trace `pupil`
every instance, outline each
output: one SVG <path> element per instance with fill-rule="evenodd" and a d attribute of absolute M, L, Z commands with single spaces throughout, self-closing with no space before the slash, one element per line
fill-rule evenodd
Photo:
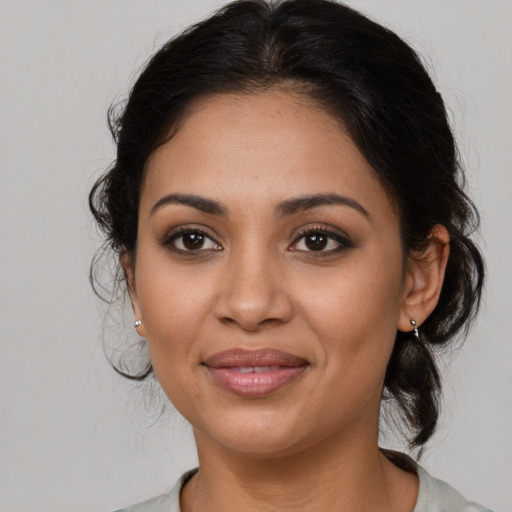
<path fill-rule="evenodd" d="M 314 235 L 309 235 L 306 239 L 306 246 L 311 250 L 316 251 L 321 250 L 325 248 L 327 244 L 327 238 L 325 235 L 317 234 L 312 234 Z"/>
<path fill-rule="evenodd" d="M 201 248 L 204 242 L 204 238 L 202 234 L 196 233 L 192 233 L 188 234 L 183 235 L 183 245 L 188 249 L 192 249 L 190 250 Z"/>

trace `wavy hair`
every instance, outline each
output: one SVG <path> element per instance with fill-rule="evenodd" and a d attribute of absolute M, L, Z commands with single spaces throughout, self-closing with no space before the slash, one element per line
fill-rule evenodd
<path fill-rule="evenodd" d="M 176 132 L 191 103 L 206 95 L 229 92 L 241 93 L 286 86 L 313 99 L 332 116 L 340 120 L 381 181 L 399 213 L 402 241 L 407 252 L 424 248 L 431 230 L 437 224 L 445 226 L 451 235 L 450 252 L 443 288 L 436 308 L 421 327 L 421 343 L 414 343 L 408 333 L 398 333 L 385 378 L 385 393 L 395 400 L 409 429 L 411 447 L 421 447 L 433 434 L 438 419 L 441 382 L 435 358 L 436 348 L 448 345 L 458 333 L 465 332 L 478 309 L 484 278 L 484 266 L 481 254 L 470 236 L 478 228 L 478 213 L 464 191 L 464 177 L 443 100 L 415 51 L 394 33 L 345 5 L 328 0 L 288 0 L 272 3 L 262 0 L 242 0 L 231 3 L 169 41 L 153 56 L 136 81 L 125 104 L 109 111 L 110 127 L 117 146 L 116 161 L 94 185 L 89 197 L 91 212 L 106 237 L 106 246 L 119 255 L 124 252 L 134 255 L 136 250 L 139 197 L 145 163 L 155 149 Z M 153 371 L 148 360 L 146 368 L 141 371 L 117 368 L 124 376 L 141 380 Z M 92 263 L 91 279 L 95 287 L 95 267 Z M 124 280 L 121 272 L 117 274 L 117 282 Z"/>

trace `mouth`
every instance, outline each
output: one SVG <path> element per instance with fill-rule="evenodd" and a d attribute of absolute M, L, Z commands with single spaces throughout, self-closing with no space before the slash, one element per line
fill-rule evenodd
<path fill-rule="evenodd" d="M 307 361 L 295 355 L 280 350 L 272 349 L 249 350 L 243 349 L 234 349 L 215 354 L 207 358 L 203 363 L 214 381 L 224 389 L 238 396 L 249 398 L 256 398 L 268 395 L 295 381 L 306 369 L 309 365 Z"/>

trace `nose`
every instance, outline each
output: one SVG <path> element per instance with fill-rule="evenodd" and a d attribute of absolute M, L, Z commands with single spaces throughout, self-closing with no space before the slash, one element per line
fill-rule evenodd
<path fill-rule="evenodd" d="M 234 325 L 248 332 L 254 332 L 262 330 L 274 325 L 284 324 L 290 320 L 293 314 L 293 307 L 289 296 L 286 291 L 286 277 L 278 263 L 272 260 L 265 251 L 257 250 L 245 250 L 229 259 L 220 279 L 219 291 L 215 307 L 215 313 L 218 319 L 224 323 Z"/>

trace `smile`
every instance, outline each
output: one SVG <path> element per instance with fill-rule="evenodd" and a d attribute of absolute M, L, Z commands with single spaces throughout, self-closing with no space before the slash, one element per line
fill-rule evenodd
<path fill-rule="evenodd" d="M 235 349 L 216 354 L 206 359 L 204 363 L 213 380 L 224 389 L 238 396 L 249 398 L 263 397 L 277 391 L 284 386 L 292 382 L 300 376 L 309 365 L 304 359 L 289 353 L 273 349 L 251 350 Z"/>

